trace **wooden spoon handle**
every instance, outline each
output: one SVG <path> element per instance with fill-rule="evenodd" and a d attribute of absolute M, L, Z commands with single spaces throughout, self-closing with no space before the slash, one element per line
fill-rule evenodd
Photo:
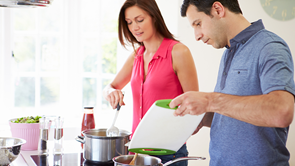
<path fill-rule="evenodd" d="M 129 164 L 130 165 L 134 165 L 135 163 L 135 161 L 137 157 L 138 153 L 135 153 L 135 154 L 132 160 Z"/>

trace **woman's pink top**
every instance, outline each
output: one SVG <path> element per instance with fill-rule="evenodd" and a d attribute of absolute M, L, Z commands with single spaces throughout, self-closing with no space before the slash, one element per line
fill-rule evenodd
<path fill-rule="evenodd" d="M 173 69 L 171 52 L 174 45 L 178 43 L 177 41 L 170 39 L 164 38 L 160 46 L 148 65 L 148 70 L 145 81 L 144 78 L 144 63 L 143 54 L 145 50 L 144 45 L 139 48 L 135 57 L 131 79 L 131 85 L 133 96 L 133 120 L 132 133 L 133 133 L 141 120 L 148 110 L 156 100 L 165 99 L 172 99 L 179 95 L 183 93 L 181 85 L 176 74 Z"/>

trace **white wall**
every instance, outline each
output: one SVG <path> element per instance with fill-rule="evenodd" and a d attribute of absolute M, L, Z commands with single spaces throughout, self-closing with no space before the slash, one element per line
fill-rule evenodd
<path fill-rule="evenodd" d="M 211 92 L 213 91 L 215 86 L 220 59 L 224 49 L 215 50 L 212 46 L 208 46 L 200 42 L 195 41 L 193 33 L 193 30 L 188 23 L 187 18 L 182 18 L 180 15 L 180 7 L 183 0 L 177 0 L 179 4 L 176 4 L 174 0 L 168 5 L 166 0 L 156 0 L 166 22 L 168 27 L 176 36 L 180 41 L 189 47 L 193 55 L 197 69 L 200 88 L 200 91 Z M 251 22 L 262 19 L 266 28 L 282 37 L 288 44 L 293 55 L 293 59 L 295 59 L 295 19 L 285 22 L 274 20 L 265 13 L 258 0 L 240 0 L 239 2 L 245 17 Z M 208 159 L 205 161 L 189 161 L 189 165 L 192 166 L 196 165 L 201 166 L 209 165 L 209 140 L 210 128 L 203 128 L 200 132 L 189 139 L 187 143 L 190 156 L 202 156 Z M 289 131 L 287 146 L 291 154 L 290 165 L 295 165 L 295 122 L 293 121 Z"/>

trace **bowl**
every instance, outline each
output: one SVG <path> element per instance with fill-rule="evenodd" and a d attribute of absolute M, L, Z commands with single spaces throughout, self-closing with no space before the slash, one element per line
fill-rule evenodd
<path fill-rule="evenodd" d="M 22 144 L 21 150 L 37 150 L 38 148 L 38 144 L 40 132 L 40 124 L 38 123 L 13 123 L 12 121 L 16 120 L 17 119 L 12 119 L 8 121 L 10 122 L 9 123 L 11 131 L 12 137 L 20 138 L 26 140 L 26 142 L 23 146 Z"/>
<path fill-rule="evenodd" d="M 20 152 L 21 146 L 26 143 L 26 140 L 18 138 L 10 137 L 0 137 L 0 165 L 3 166 L 7 166 L 17 158 Z"/>

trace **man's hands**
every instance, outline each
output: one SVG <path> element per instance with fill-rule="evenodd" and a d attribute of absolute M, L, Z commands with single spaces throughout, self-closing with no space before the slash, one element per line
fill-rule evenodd
<path fill-rule="evenodd" d="M 183 116 L 187 114 L 194 115 L 200 115 L 204 113 L 206 113 L 203 118 L 202 120 L 196 129 L 193 134 L 196 134 L 203 126 L 210 127 L 211 127 L 211 125 L 214 114 L 213 112 L 209 112 L 210 110 L 210 103 L 212 99 L 210 99 L 210 93 L 199 92 L 195 91 L 189 91 L 175 98 L 170 102 L 169 106 L 172 108 L 178 106 L 178 107 L 174 113 L 175 116 Z"/>
<path fill-rule="evenodd" d="M 169 106 L 172 108 L 179 106 L 177 110 L 174 113 L 175 116 L 183 116 L 187 114 L 195 115 L 199 115 L 206 112 L 209 112 L 209 108 L 210 102 L 209 97 L 209 93 L 200 92 L 192 91 L 188 91 L 190 92 L 185 92 L 185 93 L 175 98 L 170 102 Z"/>
<path fill-rule="evenodd" d="M 219 93 L 214 92 L 210 93 L 199 92 L 193 91 L 186 92 L 172 100 L 169 106 L 172 108 L 179 106 L 174 113 L 175 116 L 183 116 L 187 114 L 195 115 L 199 115 L 203 113 L 218 113 L 222 115 L 226 116 L 248 123 L 258 126 L 267 127 L 277 127 L 281 128 L 288 127 L 291 123 L 293 119 L 294 113 L 294 95 L 286 91 L 280 90 L 276 90 L 278 91 L 273 91 L 267 94 L 247 96 L 241 96 Z"/>

